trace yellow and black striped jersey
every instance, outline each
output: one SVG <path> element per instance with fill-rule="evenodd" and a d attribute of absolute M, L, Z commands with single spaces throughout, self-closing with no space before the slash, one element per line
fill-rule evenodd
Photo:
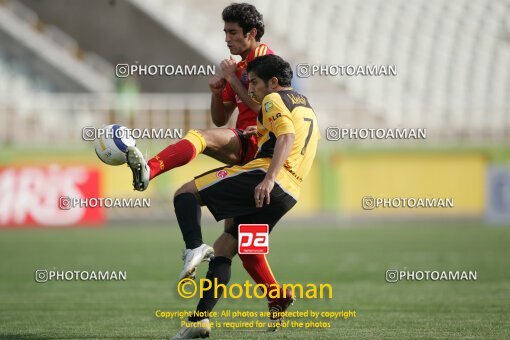
<path fill-rule="evenodd" d="M 297 199 L 303 181 L 310 170 L 315 156 L 320 134 L 316 116 L 306 97 L 292 90 L 285 90 L 272 93 L 264 97 L 257 122 L 258 151 L 253 162 L 259 163 L 259 159 L 267 159 L 267 168 L 273 154 L 277 138 L 284 134 L 293 133 L 295 137 L 291 152 L 277 178 L 277 182 Z"/>

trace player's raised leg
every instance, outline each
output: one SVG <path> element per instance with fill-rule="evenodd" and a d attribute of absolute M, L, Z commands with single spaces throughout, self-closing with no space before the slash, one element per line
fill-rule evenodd
<path fill-rule="evenodd" d="M 221 162 L 228 164 L 239 164 L 241 161 L 241 149 L 242 145 L 240 139 L 244 137 L 232 129 L 222 128 L 213 128 L 215 129 L 193 130 L 188 131 L 184 138 L 176 143 L 169 146 L 164 149 L 154 157 L 146 162 L 145 159 L 139 149 L 135 147 L 128 147 L 127 161 L 133 173 L 133 185 L 135 190 L 144 191 L 148 186 L 150 180 L 159 175 L 174 168 L 185 165 L 190 162 L 198 155 L 202 153 L 212 157 Z"/>
<path fill-rule="evenodd" d="M 202 337 L 202 334 L 206 333 L 207 329 L 204 325 L 208 325 L 209 319 L 205 315 L 212 311 L 219 299 L 223 293 L 223 285 L 227 285 L 230 280 L 232 259 L 237 252 L 237 241 L 230 235 L 224 232 L 220 236 L 214 243 L 215 258 L 210 261 L 208 271 L 206 277 L 211 282 L 217 282 L 220 284 L 216 293 L 212 290 L 203 291 L 203 295 L 200 299 L 196 309 L 200 316 L 189 316 L 187 324 L 180 329 L 174 339 L 185 339 Z M 232 219 L 228 219 L 225 224 L 228 229 L 233 224 Z"/>
<path fill-rule="evenodd" d="M 140 191 L 144 191 L 148 187 L 150 170 L 141 151 L 135 146 L 129 146 L 127 149 L 127 163 L 130 168 L 132 172 L 133 178 L 133 182 L 132 182 L 134 189 Z"/>
<path fill-rule="evenodd" d="M 201 210 L 199 198 L 197 196 L 198 191 L 194 182 L 192 181 L 187 183 L 177 190 L 174 197 L 174 206 L 177 219 L 186 247 L 183 256 L 184 265 L 179 277 L 179 281 L 187 277 L 194 277 L 196 268 L 201 262 L 209 260 L 214 257 L 214 252 L 213 248 L 203 243 L 201 229 Z"/>

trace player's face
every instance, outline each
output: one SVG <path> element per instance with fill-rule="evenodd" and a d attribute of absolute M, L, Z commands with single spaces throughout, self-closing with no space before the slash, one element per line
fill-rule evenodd
<path fill-rule="evenodd" d="M 252 99 L 253 99 L 259 103 L 262 103 L 264 97 L 270 93 L 272 92 L 269 87 L 269 86 L 265 84 L 263 80 L 255 75 L 253 72 L 249 72 L 248 76 L 249 78 L 249 87 L 248 91 Z"/>
<path fill-rule="evenodd" d="M 225 40 L 230 51 L 231 55 L 241 55 L 248 50 L 252 49 L 251 48 L 253 38 L 251 32 L 245 35 L 242 29 L 238 23 L 233 23 L 225 22 L 224 27 L 225 36 Z"/>

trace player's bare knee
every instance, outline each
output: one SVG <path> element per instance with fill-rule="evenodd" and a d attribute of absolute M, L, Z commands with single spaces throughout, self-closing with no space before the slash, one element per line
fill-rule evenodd
<path fill-rule="evenodd" d="M 200 130 L 200 132 L 204 138 L 206 142 L 206 149 L 204 150 L 204 154 L 213 153 L 212 156 L 213 155 L 219 152 L 224 152 L 223 148 L 225 147 L 223 140 L 222 142 L 222 137 L 218 136 L 218 131 L 204 130 Z"/>
<path fill-rule="evenodd" d="M 194 131 L 198 132 L 204 139 L 206 143 L 206 144 L 208 147 L 211 142 L 211 134 L 208 129 L 194 129 Z"/>
<path fill-rule="evenodd" d="M 237 254 L 237 241 L 230 234 L 224 233 L 215 241 L 213 247 L 215 252 L 215 256 L 227 257 L 231 259 Z"/>
<path fill-rule="evenodd" d="M 201 129 L 192 129 L 192 131 L 198 132 L 200 134 L 205 138 L 206 133 L 207 135 L 207 130 Z"/>
<path fill-rule="evenodd" d="M 179 195 L 181 194 L 188 193 L 196 194 L 198 191 L 194 182 L 195 181 L 191 181 L 183 185 L 175 192 L 174 197 L 174 198 Z"/>
<path fill-rule="evenodd" d="M 184 184 L 183 186 L 180 187 L 174 194 L 174 198 L 182 194 L 186 193 Z"/>

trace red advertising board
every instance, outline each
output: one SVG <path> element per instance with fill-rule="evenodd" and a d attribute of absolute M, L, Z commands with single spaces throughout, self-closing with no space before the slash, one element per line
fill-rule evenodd
<path fill-rule="evenodd" d="M 59 202 L 60 198 L 64 196 L 68 197 L 83 198 L 99 197 L 100 192 L 100 177 L 98 169 L 81 166 L 70 166 L 50 165 L 46 166 L 6 167 L 0 168 L 0 227 L 48 226 L 53 227 L 80 225 L 96 225 L 104 223 L 105 219 L 104 208 L 77 207 L 72 209 L 61 209 Z"/>

